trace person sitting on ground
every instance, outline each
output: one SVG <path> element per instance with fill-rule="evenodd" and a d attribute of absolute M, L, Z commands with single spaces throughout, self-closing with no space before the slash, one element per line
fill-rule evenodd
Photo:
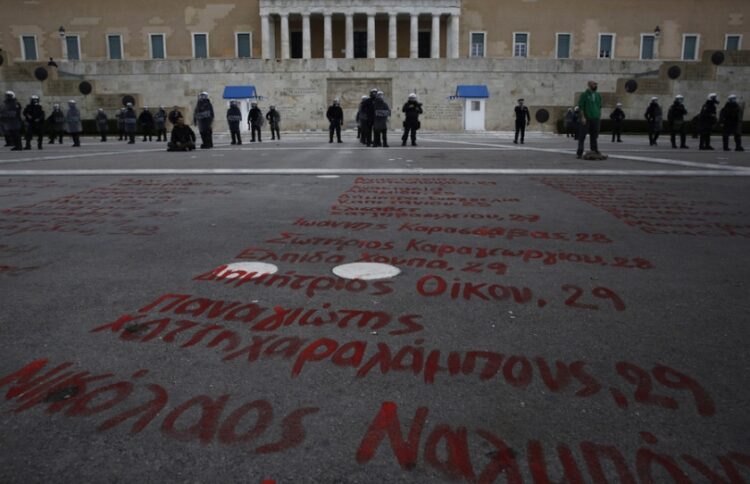
<path fill-rule="evenodd" d="M 168 145 L 168 151 L 191 151 L 195 149 L 196 136 L 193 130 L 189 126 L 184 123 L 184 117 L 178 117 L 171 134 L 171 139 Z"/>

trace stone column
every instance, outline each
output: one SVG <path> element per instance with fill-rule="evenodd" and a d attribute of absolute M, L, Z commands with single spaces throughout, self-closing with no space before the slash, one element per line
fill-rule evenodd
<path fill-rule="evenodd" d="M 456 59 L 460 57 L 460 28 L 459 15 L 455 14 L 452 14 L 450 20 L 450 26 L 451 24 L 450 33 L 451 31 L 448 41 L 451 46 L 450 51 L 450 57 Z"/>
<path fill-rule="evenodd" d="M 418 13 L 410 13 L 410 58 L 418 58 Z"/>
<path fill-rule="evenodd" d="M 367 13 L 367 44 L 368 58 L 375 58 L 375 13 Z"/>
<path fill-rule="evenodd" d="M 431 58 L 436 59 L 440 57 L 440 14 L 432 13 L 432 27 L 431 31 L 432 35 L 431 42 Z"/>
<path fill-rule="evenodd" d="M 397 13 L 389 13 L 389 45 L 388 56 L 391 60 L 397 58 Z"/>
<path fill-rule="evenodd" d="M 330 13 L 324 13 L 324 58 L 329 59 L 333 57 L 332 44 L 332 18 Z"/>
<path fill-rule="evenodd" d="M 281 13 L 281 50 L 282 48 L 281 57 L 283 59 L 290 59 L 290 47 L 289 24 L 289 20 L 288 13 Z"/>
<path fill-rule="evenodd" d="M 311 59 L 311 45 L 310 22 L 310 13 L 302 13 L 303 29 L 303 59 Z"/>
<path fill-rule="evenodd" d="M 348 59 L 354 59 L 353 36 L 353 13 L 347 13 L 345 23 L 345 33 L 346 37 L 345 42 L 345 57 Z"/>
<path fill-rule="evenodd" d="M 270 36 L 269 15 L 261 15 L 261 25 L 262 59 L 268 59 L 272 58 L 270 50 Z"/>

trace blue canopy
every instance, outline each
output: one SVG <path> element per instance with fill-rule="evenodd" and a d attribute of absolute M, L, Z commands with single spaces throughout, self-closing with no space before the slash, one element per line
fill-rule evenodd
<path fill-rule="evenodd" d="M 255 86 L 225 86 L 223 97 L 225 99 L 249 99 L 257 97 L 256 92 Z"/>
<path fill-rule="evenodd" d="M 489 98 L 489 93 L 488 89 L 486 85 L 458 85 L 456 91 L 456 98 L 479 98 L 484 99 Z"/>

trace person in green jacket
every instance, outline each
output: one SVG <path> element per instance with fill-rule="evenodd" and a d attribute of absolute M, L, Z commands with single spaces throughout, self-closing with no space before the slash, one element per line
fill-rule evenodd
<path fill-rule="evenodd" d="M 580 114 L 579 124 L 580 128 L 578 140 L 577 158 L 581 158 L 584 151 L 584 144 L 587 133 L 590 137 L 590 151 L 598 153 L 598 138 L 600 126 L 602 100 L 601 95 L 597 92 L 598 84 L 594 81 L 589 81 L 587 90 L 579 98 L 578 106 L 580 109 Z"/>

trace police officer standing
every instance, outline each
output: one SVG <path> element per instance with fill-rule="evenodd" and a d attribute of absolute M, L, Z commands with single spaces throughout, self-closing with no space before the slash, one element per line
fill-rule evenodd
<path fill-rule="evenodd" d="M 5 98 L 0 112 L 3 130 L 9 144 L 12 148 L 11 151 L 18 151 L 22 150 L 21 130 L 21 105 L 17 102 L 14 91 L 6 91 Z"/>
<path fill-rule="evenodd" d="M 272 136 L 271 140 L 280 140 L 280 113 L 276 109 L 274 105 L 271 105 L 265 117 L 269 124 L 271 131 Z"/>
<path fill-rule="evenodd" d="M 30 104 L 25 107 L 23 111 L 23 116 L 27 124 L 24 150 L 30 150 L 31 148 L 30 142 L 34 135 L 38 136 L 37 143 L 38 150 L 42 150 L 43 132 L 45 117 L 44 111 L 40 104 L 39 96 L 33 95 L 30 99 Z"/>
<path fill-rule="evenodd" d="M 194 116 L 194 122 L 198 127 L 202 142 L 200 146 L 201 149 L 208 149 L 213 148 L 212 126 L 214 119 L 214 111 L 206 91 L 200 93 Z"/>
<path fill-rule="evenodd" d="M 338 143 L 342 143 L 341 134 L 341 129 L 344 116 L 342 108 L 340 106 L 338 98 L 333 100 L 333 104 L 328 109 L 326 115 L 327 119 L 329 122 L 329 143 L 333 143 L 335 132 Z"/>
<path fill-rule="evenodd" d="M 621 143 L 622 124 L 625 118 L 626 117 L 622 108 L 622 104 L 618 102 L 615 108 L 610 115 L 610 119 L 612 122 L 612 143 L 616 142 Z"/>
<path fill-rule="evenodd" d="M 684 149 L 690 148 L 686 144 L 686 133 L 685 118 L 688 114 L 686 109 L 684 106 L 684 97 L 681 95 L 677 95 L 673 103 L 668 110 L 668 121 L 670 128 L 670 135 L 672 148 L 677 150 L 676 138 L 678 133 L 680 136 L 680 144 L 679 148 Z"/>
<path fill-rule="evenodd" d="M 377 88 L 370 89 L 369 97 L 366 102 L 365 108 L 366 112 L 367 126 L 366 128 L 368 141 L 367 146 L 371 146 L 374 142 L 374 133 L 375 111 L 375 105 L 378 92 L 379 92 Z"/>
<path fill-rule="evenodd" d="M 154 115 L 154 120 L 158 137 L 156 141 L 162 141 L 162 135 L 166 143 L 167 139 L 166 122 L 167 114 L 165 110 L 163 105 L 160 105 L 158 111 Z"/>
<path fill-rule="evenodd" d="M 644 115 L 648 124 L 648 131 L 650 146 L 657 146 L 657 141 L 660 135 L 663 118 L 663 113 L 658 101 L 658 97 L 652 97 L 649 105 Z"/>
<path fill-rule="evenodd" d="M 368 96 L 362 96 L 357 112 L 356 119 L 358 126 L 358 137 L 362 145 L 370 146 L 372 140 L 370 138 L 368 128 L 369 125 L 367 107 L 368 109 Z"/>
<path fill-rule="evenodd" d="M 50 126 L 50 131 L 48 144 L 54 144 L 56 137 L 59 138 L 58 143 L 62 144 L 64 135 L 65 117 L 58 103 L 53 104 L 53 110 L 47 120 Z"/>
<path fill-rule="evenodd" d="M 263 114 L 256 102 L 251 102 L 251 109 L 248 115 L 248 123 L 251 130 L 251 142 L 256 142 L 256 133 L 257 135 L 257 141 L 262 143 L 262 137 L 261 128 L 263 124 Z"/>
<path fill-rule="evenodd" d="M 80 147 L 80 136 L 82 132 L 82 124 L 80 112 L 77 107 L 77 103 L 75 100 L 71 100 L 67 103 L 69 107 L 65 115 L 66 126 L 67 131 L 71 136 L 73 140 L 73 144 L 72 147 Z"/>
<path fill-rule="evenodd" d="M 154 126 L 154 118 L 148 107 L 149 106 L 144 106 L 142 111 L 138 118 L 138 123 L 140 124 L 143 135 L 143 143 L 148 139 L 149 142 L 152 141 L 152 134 Z"/>
<path fill-rule="evenodd" d="M 137 118 L 133 106 L 133 104 L 129 102 L 126 106 L 123 116 L 125 132 L 128 139 L 129 139 L 128 144 L 135 144 L 135 136 L 136 132 Z"/>
<path fill-rule="evenodd" d="M 721 110 L 719 116 L 719 121 L 722 127 L 722 131 L 723 147 L 724 151 L 730 151 L 729 144 L 729 139 L 730 135 L 734 136 L 735 147 L 735 151 L 741 152 L 744 151 L 741 141 L 741 133 L 742 111 L 740 106 L 737 101 L 737 96 L 732 94 L 727 98 L 727 103 Z"/>
<path fill-rule="evenodd" d="M 124 116 L 127 108 L 122 108 L 117 110 L 116 114 L 115 114 L 119 136 L 119 141 L 122 141 L 125 137 L 125 120 Z"/>
<path fill-rule="evenodd" d="M 402 146 L 406 146 L 407 139 L 411 136 L 411 146 L 417 146 L 416 139 L 416 133 L 421 127 L 419 117 L 423 112 L 422 104 L 418 102 L 416 93 L 409 94 L 408 100 L 403 106 L 402 111 L 405 115 L 405 119 L 403 124 L 404 128 L 404 133 L 402 137 Z"/>
<path fill-rule="evenodd" d="M 240 124 L 242 120 L 242 114 L 236 102 L 232 100 L 226 115 L 227 122 L 230 130 L 231 138 L 231 145 L 241 145 L 242 143 L 240 132 Z"/>
<path fill-rule="evenodd" d="M 699 117 L 699 127 L 700 139 L 699 150 L 711 150 L 715 149 L 711 145 L 711 132 L 717 121 L 717 106 L 719 103 L 717 93 L 711 93 L 702 107 Z"/>
<path fill-rule="evenodd" d="M 108 120 L 107 116 L 102 108 L 97 109 L 97 114 L 95 118 L 95 122 L 97 127 L 97 129 L 101 136 L 100 142 L 107 142 Z"/>
<path fill-rule="evenodd" d="M 377 91 L 376 98 L 374 104 L 374 115 L 373 130 L 376 137 L 372 147 L 381 147 L 388 148 L 387 137 L 388 119 L 391 115 L 390 106 L 385 102 L 383 91 Z"/>
<path fill-rule="evenodd" d="M 524 104 L 524 99 L 518 99 L 518 105 L 514 108 L 515 114 L 515 131 L 514 144 L 518 144 L 519 134 L 520 133 L 521 144 L 524 144 L 525 131 L 525 127 L 530 124 L 530 114 L 528 108 Z"/>

